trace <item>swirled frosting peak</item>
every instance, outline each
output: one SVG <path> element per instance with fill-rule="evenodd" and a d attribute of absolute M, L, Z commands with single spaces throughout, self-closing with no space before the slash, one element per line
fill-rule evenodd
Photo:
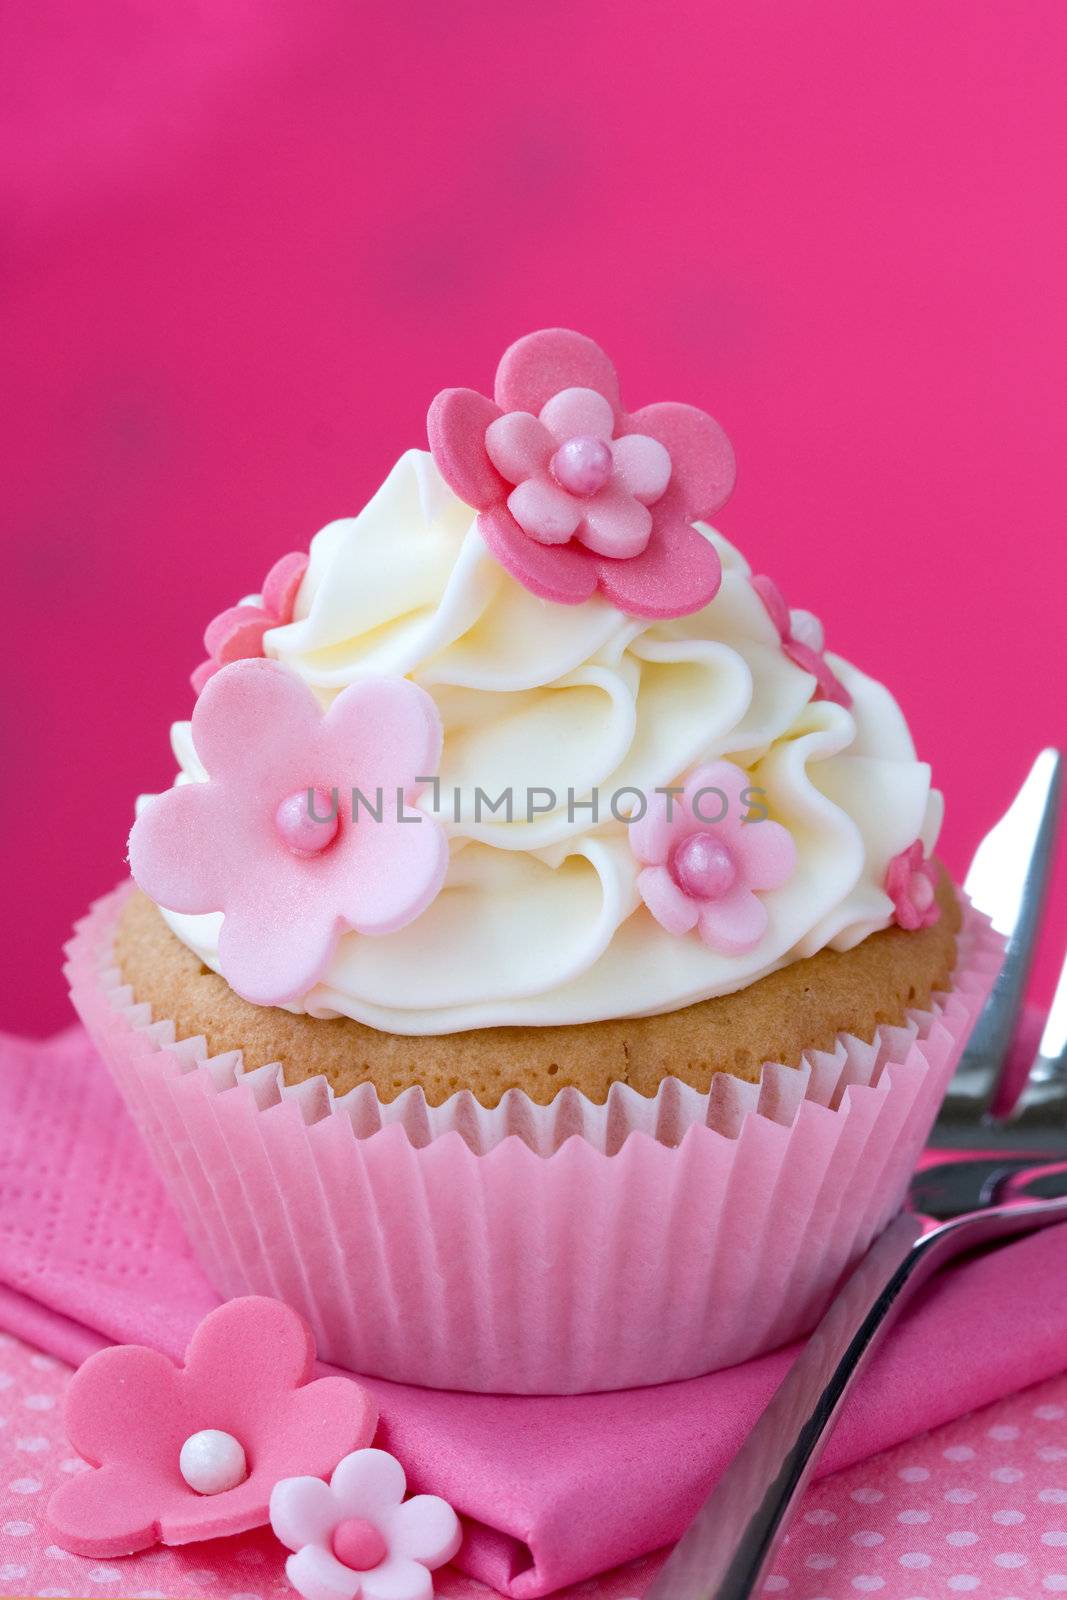
<path fill-rule="evenodd" d="M 408 679 L 431 704 L 441 733 L 440 755 L 406 796 L 445 837 L 448 858 L 419 914 L 386 932 L 344 931 L 308 988 L 287 997 L 289 1007 L 322 1017 L 343 1014 L 392 1033 L 429 1034 L 506 1024 L 562 1024 L 665 1011 L 739 988 L 826 945 L 845 950 L 895 920 L 896 904 L 885 886 L 890 865 L 920 842 L 920 858 L 936 840 L 942 805 L 888 690 L 833 654 L 825 654 L 814 617 L 770 609 L 738 551 L 705 524 L 692 531 L 714 556 L 722 577 L 710 602 L 680 617 L 636 617 L 599 592 L 568 605 L 546 601 L 501 564 L 487 543 L 475 508 L 450 489 L 429 453 L 408 451 L 361 514 L 333 522 L 315 536 L 289 621 L 262 634 L 263 653 L 309 689 L 323 712 L 355 684 Z M 225 972 L 221 913 L 173 908 L 163 911 L 174 932 L 209 965 Z M 182 785 L 206 782 L 210 775 L 185 722 L 171 732 Z M 656 821 L 670 805 L 693 805 L 693 776 L 711 770 L 697 817 L 668 837 Z M 736 893 L 737 913 L 704 915 L 706 905 Z M 748 844 L 763 827 L 774 830 L 754 855 Z"/>

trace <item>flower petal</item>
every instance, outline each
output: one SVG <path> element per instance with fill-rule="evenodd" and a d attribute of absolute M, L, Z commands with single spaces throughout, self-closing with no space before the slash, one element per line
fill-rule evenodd
<path fill-rule="evenodd" d="M 721 564 L 715 546 L 697 530 L 682 520 L 662 518 L 663 500 L 654 508 L 652 535 L 643 553 L 624 561 L 596 558 L 599 587 L 608 600 L 631 615 L 656 619 L 678 617 L 700 609 L 714 598 L 721 581 Z"/>
<path fill-rule="evenodd" d="M 364 1448 L 350 1453 L 341 1460 L 332 1474 L 330 1485 L 344 1517 L 362 1517 L 372 1522 L 388 1513 L 392 1513 L 403 1499 L 406 1489 L 406 1476 L 400 1462 L 386 1451 L 374 1448 Z"/>
<path fill-rule="evenodd" d="M 184 1438 L 179 1368 L 160 1352 L 138 1345 L 109 1346 L 89 1357 L 71 1378 L 64 1404 L 64 1422 L 68 1439 L 80 1454 L 94 1464 L 143 1462 L 143 1452 L 158 1443 L 161 1456 L 176 1439 L 179 1446 Z"/>
<path fill-rule="evenodd" d="M 739 829 L 747 808 L 741 797 L 749 782 L 748 774 L 733 762 L 722 760 L 712 763 L 706 763 L 694 771 L 686 781 L 683 797 L 684 806 L 692 813 L 695 827 L 719 827 L 733 845 L 733 836 Z M 717 791 L 713 795 L 702 791 Z"/>
<path fill-rule="evenodd" d="M 541 409 L 540 420 L 556 446 L 575 436 L 590 436 L 607 441 L 611 440 L 615 423 L 615 411 L 612 404 L 596 389 L 584 387 L 569 387 L 553 395 Z"/>
<path fill-rule="evenodd" d="M 693 830 L 695 825 L 684 803 L 680 792 L 670 794 L 655 792 L 648 796 L 645 814 L 628 826 L 628 836 L 632 851 L 638 860 L 648 865 L 662 865 L 666 863 L 671 846 Z"/>
<path fill-rule="evenodd" d="M 511 484 L 519 484 L 527 478 L 545 470 L 553 449 L 553 440 L 548 431 L 537 418 L 527 412 L 511 412 L 497 418 L 486 431 L 485 442 L 489 457 L 500 474 Z"/>
<path fill-rule="evenodd" d="M 343 1519 L 331 1488 L 319 1478 L 302 1476 L 283 1479 L 276 1484 L 271 1492 L 269 1509 L 271 1526 L 278 1539 L 292 1551 L 299 1551 L 304 1545 L 315 1544 L 328 1547 L 337 1523 Z"/>
<path fill-rule="evenodd" d="M 77 1555 L 99 1558 L 131 1554 L 152 1546 L 158 1539 L 158 1507 L 167 1487 L 161 1477 L 130 1464 L 109 1464 L 96 1470 L 77 1474 L 59 1486 L 50 1498 L 47 1514 L 48 1525 L 62 1547 Z"/>
<path fill-rule="evenodd" d="M 139 886 L 155 903 L 174 911 L 193 914 L 221 910 L 225 905 L 228 885 L 235 871 L 240 872 L 244 851 L 238 860 L 219 843 L 235 832 L 233 809 L 220 785 L 196 782 L 177 786 L 149 800 L 137 817 L 129 838 L 128 855 L 132 875 Z"/>
<path fill-rule="evenodd" d="M 287 1558 L 285 1571 L 290 1584 L 306 1600 L 354 1600 L 360 1592 L 364 1575 L 345 1566 L 320 1545 L 308 1544 Z"/>
<path fill-rule="evenodd" d="M 662 402 L 645 407 L 625 418 L 619 429 L 620 434 L 639 433 L 657 439 L 669 451 L 672 467 L 670 489 L 672 496 L 677 496 L 680 510 L 686 521 L 708 517 L 729 498 L 736 480 L 736 465 L 733 447 L 721 426 L 706 413 L 694 407 L 676 402 Z"/>
<path fill-rule="evenodd" d="M 749 582 L 763 603 L 780 637 L 784 641 L 790 637 L 790 614 L 782 593 L 772 579 L 765 575 L 754 575 Z"/>
<path fill-rule="evenodd" d="M 323 718 L 317 741 L 322 770 L 331 776 L 334 783 L 358 785 L 368 797 L 378 788 L 410 794 L 419 778 L 425 781 L 436 773 L 443 740 L 441 719 L 433 698 L 419 686 L 404 678 L 384 678 L 353 683 L 340 692 Z M 386 807 L 395 813 L 395 795 L 389 792 Z"/>
<path fill-rule="evenodd" d="M 494 393 L 498 405 L 503 411 L 523 410 L 538 414 L 551 397 L 564 389 L 576 387 L 593 389 L 603 396 L 617 413 L 620 405 L 617 374 L 608 357 L 594 341 L 574 331 L 559 328 L 539 331 L 519 339 L 504 353 L 497 370 Z"/>
<path fill-rule="evenodd" d="M 847 709 L 852 706 L 852 697 L 835 675 L 822 655 L 800 641 L 791 638 L 783 641 L 783 652 L 795 665 L 815 678 L 817 685 L 816 696 L 838 704 Z"/>
<path fill-rule="evenodd" d="M 620 484 L 611 483 L 587 502 L 578 534 L 581 543 L 598 554 L 618 560 L 627 560 L 640 554 L 648 544 L 652 528 L 652 515 L 648 508 L 639 502 Z"/>
<path fill-rule="evenodd" d="M 583 513 L 576 499 L 544 476 L 528 478 L 516 487 L 508 497 L 507 505 L 514 519 L 528 536 L 540 543 L 552 545 L 567 544 L 577 529 Z"/>
<path fill-rule="evenodd" d="M 253 1478 L 258 1475 L 268 1488 L 288 1475 L 318 1477 L 333 1470 L 342 1457 L 371 1443 L 378 1423 L 378 1406 L 371 1393 L 349 1378 L 333 1374 L 295 1387 L 267 1408 L 253 1405 L 245 1422 L 245 1435 L 249 1438 L 254 1462 Z M 337 1518 L 343 1517 L 343 1511 L 337 1510 Z"/>
<path fill-rule="evenodd" d="M 737 848 L 742 859 L 744 877 L 749 889 L 770 890 L 780 887 L 790 878 L 795 868 L 797 856 L 795 843 L 789 830 L 773 820 L 765 819 L 744 824 L 731 841 Z"/>
<path fill-rule="evenodd" d="M 252 1004 L 280 1006 L 307 993 L 324 974 L 342 930 L 342 919 L 336 907 L 308 893 L 310 876 L 297 871 L 275 884 L 268 873 L 244 886 L 240 901 L 226 905 L 218 943 L 219 970 L 232 989 Z"/>
<path fill-rule="evenodd" d="M 799 643 L 804 644 L 817 653 L 821 653 L 825 646 L 825 636 L 822 623 L 813 613 L 803 608 L 792 608 L 789 613 L 789 632 L 792 639 Z"/>
<path fill-rule="evenodd" d="M 413 1497 L 400 1506 L 390 1519 L 389 1544 L 391 1553 L 410 1558 L 433 1569 L 451 1559 L 462 1543 L 462 1533 L 458 1517 L 448 1502 L 438 1496 L 422 1494 Z"/>
<path fill-rule="evenodd" d="M 916 931 L 921 925 L 921 918 L 919 912 L 912 902 L 909 895 L 905 894 L 896 902 L 896 923 L 906 931 Z"/>
<path fill-rule="evenodd" d="M 724 954 L 740 954 L 755 948 L 764 934 L 769 920 L 766 907 L 746 886 L 738 885 L 726 895 L 703 906 L 699 916 L 700 935 L 706 945 Z"/>
<path fill-rule="evenodd" d="M 699 909 L 697 903 L 684 894 L 675 882 L 666 866 L 652 866 L 644 869 L 637 877 L 636 887 L 647 908 L 664 929 L 671 934 L 680 935 L 689 931 L 698 923 Z"/>
<path fill-rule="evenodd" d="M 367 936 L 393 933 L 414 920 L 436 897 L 444 881 L 449 859 L 448 842 L 440 823 L 417 808 L 404 808 L 405 821 L 399 821 L 387 800 L 380 822 L 363 811 L 355 824 L 346 819 L 345 852 L 333 881 L 337 907 L 350 927 Z"/>
<path fill-rule="evenodd" d="M 847 710 L 852 708 L 853 696 L 833 671 L 824 657 L 820 657 L 819 687 L 822 698 Z"/>
<path fill-rule="evenodd" d="M 650 505 L 662 496 L 670 480 L 672 467 L 670 455 L 661 442 L 645 435 L 630 434 L 613 441 L 612 448 L 616 477 L 635 498 L 645 505 Z"/>
<path fill-rule="evenodd" d="M 234 1352 L 240 1349 L 269 1349 L 269 1360 L 256 1362 L 255 1387 L 259 1398 L 268 1387 L 282 1394 L 309 1380 L 314 1366 L 315 1345 L 310 1331 L 303 1319 L 280 1300 L 258 1295 L 246 1295 L 222 1304 L 204 1318 L 193 1334 L 186 1353 L 185 1378 L 192 1405 L 209 1404 L 216 1393 L 229 1393 L 233 1388 Z"/>
<path fill-rule="evenodd" d="M 263 581 L 262 594 L 264 607 L 276 624 L 285 624 L 291 620 L 298 592 L 309 563 L 308 554 L 302 550 L 286 554 L 273 564 Z"/>
<path fill-rule="evenodd" d="M 907 861 L 907 852 L 903 852 L 892 859 L 887 868 L 885 880 L 885 893 L 896 902 L 906 894 L 910 880 L 911 870 Z"/>
<path fill-rule="evenodd" d="M 507 492 L 505 483 L 490 460 L 486 447 L 486 434 L 489 427 L 501 414 L 499 407 L 486 397 L 470 389 L 445 389 L 435 397 L 428 412 L 427 429 L 431 453 L 443 478 L 457 496 L 475 509 L 484 510 L 502 500 Z"/>
<path fill-rule="evenodd" d="M 220 669 L 220 664 L 212 658 L 201 663 L 190 676 L 190 682 L 196 695 L 200 694 L 207 681 Z"/>
<path fill-rule="evenodd" d="M 199 759 L 211 777 L 234 775 L 244 790 L 279 768 L 278 748 L 310 743 L 321 721 L 321 711 L 310 689 L 295 675 L 276 662 L 264 659 L 237 661 L 212 677 L 195 704 L 191 722 L 192 740 Z"/>
<path fill-rule="evenodd" d="M 433 1593 L 432 1579 L 426 1566 L 402 1556 L 388 1558 L 378 1566 L 362 1575 L 362 1587 L 365 1600 L 430 1600 Z"/>
<path fill-rule="evenodd" d="M 263 636 L 272 625 L 272 618 L 261 606 L 239 605 L 227 609 L 212 619 L 205 630 L 203 640 L 205 649 L 220 666 L 242 659 L 254 658 L 263 654 Z"/>
<path fill-rule="evenodd" d="M 564 604 L 579 604 L 590 598 L 596 590 L 597 574 L 594 556 L 579 546 L 554 547 L 544 545 L 526 535 L 504 506 L 482 514 L 477 521 L 484 542 L 502 566 L 528 590 L 540 598 Z"/>

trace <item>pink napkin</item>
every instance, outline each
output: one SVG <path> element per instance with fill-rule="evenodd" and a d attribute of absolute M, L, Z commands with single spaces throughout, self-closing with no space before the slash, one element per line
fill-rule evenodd
<path fill-rule="evenodd" d="M 563 1398 L 496 1397 L 436 1392 L 367 1380 L 382 1405 L 384 1443 L 404 1460 L 414 1487 L 447 1497 L 469 1519 L 459 1566 L 515 1600 L 542 1595 L 657 1548 L 678 1537 L 789 1366 L 791 1349 L 707 1377 L 653 1389 Z M 175 1219 L 106 1072 L 79 1027 L 42 1044 L 0 1037 L 0 1322 L 58 1356 L 75 1362 L 105 1342 L 137 1339 L 178 1355 L 199 1318 L 217 1301 L 186 1248 Z M 930 1286 L 878 1358 L 850 1404 L 820 1467 L 825 1474 L 1063 1369 L 1067 1307 L 1067 1228 L 1060 1228 L 961 1265 Z"/>

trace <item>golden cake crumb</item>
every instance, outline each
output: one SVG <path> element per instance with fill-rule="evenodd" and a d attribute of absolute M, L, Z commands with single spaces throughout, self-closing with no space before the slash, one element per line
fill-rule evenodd
<path fill-rule="evenodd" d="M 931 994 L 949 985 L 962 913 L 951 881 L 943 872 L 937 895 L 943 912 L 936 925 L 913 933 L 895 927 L 876 933 L 848 952 L 820 951 L 738 991 L 660 1015 L 555 1027 L 495 1027 L 441 1035 L 411 1036 L 382 1032 L 347 1018 L 322 1020 L 245 1002 L 173 935 L 152 901 L 136 890 L 124 908 L 116 935 L 115 960 L 138 1002 L 148 1003 L 157 1019 L 174 1019 L 180 1038 L 203 1035 L 212 1054 L 241 1049 L 248 1069 L 278 1061 L 289 1085 L 322 1074 L 340 1094 L 367 1080 L 385 1102 L 412 1085 L 421 1085 L 430 1104 L 438 1105 L 459 1089 L 469 1089 L 484 1107 L 494 1107 L 508 1088 L 519 1087 L 538 1104 L 547 1104 L 562 1087 L 574 1086 L 596 1103 L 603 1103 L 613 1082 L 623 1082 L 650 1097 L 671 1074 L 702 1092 L 720 1070 L 754 1082 L 767 1060 L 795 1066 L 806 1048 L 830 1048 L 841 1030 L 869 1040 L 878 1025 L 900 1023 L 908 1007 L 927 1005 Z"/>

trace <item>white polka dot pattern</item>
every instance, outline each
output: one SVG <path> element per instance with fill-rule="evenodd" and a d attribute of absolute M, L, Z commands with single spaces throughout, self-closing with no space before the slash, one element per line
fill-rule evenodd
<path fill-rule="evenodd" d="M 973 1593 L 981 1600 L 1042 1600 L 1067 1595 L 1067 1376 L 1037 1387 L 814 1485 L 764 1590 L 788 1600 L 854 1600 L 865 1594 L 884 1600 L 929 1600 Z M 48 1496 L 64 1474 L 89 1469 L 71 1454 L 63 1433 L 60 1404 L 69 1369 L 2 1335 L 5 1413 L 21 1422 L 0 1433 L 0 1595 L 29 1594 L 48 1600 L 90 1596 L 118 1600 L 294 1600 L 284 1576 L 284 1552 L 267 1529 L 208 1546 L 153 1550 L 122 1561 L 83 1561 L 56 1546 L 42 1520 Z M 658 1568 L 659 1558 L 651 1557 L 560 1592 L 553 1600 L 639 1600 Z M 434 1575 L 436 1592 L 447 1600 L 493 1600 L 492 1591 L 447 1568 Z"/>
<path fill-rule="evenodd" d="M 788 1545 L 778 1554 L 773 1587 L 790 1600 L 846 1600 L 859 1594 L 877 1594 L 881 1600 L 929 1600 L 972 1593 L 987 1600 L 1048 1600 L 1049 1595 L 1067 1595 L 1067 1375 L 1023 1393 L 816 1484 L 808 1494 Z"/>
<path fill-rule="evenodd" d="M 51 1358 L 33 1352 L 9 1336 L 2 1336 L 4 1404 L 13 1425 L 0 1435 L 0 1596 L 33 1595 L 42 1600 L 74 1600 L 74 1596 L 103 1600 L 280 1600 L 295 1600 L 284 1574 L 285 1552 L 267 1529 L 208 1546 L 194 1545 L 184 1550 L 159 1548 L 121 1561 L 92 1561 L 73 1556 L 56 1545 L 43 1517 L 51 1491 L 69 1473 L 89 1470 L 85 1462 L 73 1456 L 62 1426 L 62 1395 L 71 1369 Z"/>

